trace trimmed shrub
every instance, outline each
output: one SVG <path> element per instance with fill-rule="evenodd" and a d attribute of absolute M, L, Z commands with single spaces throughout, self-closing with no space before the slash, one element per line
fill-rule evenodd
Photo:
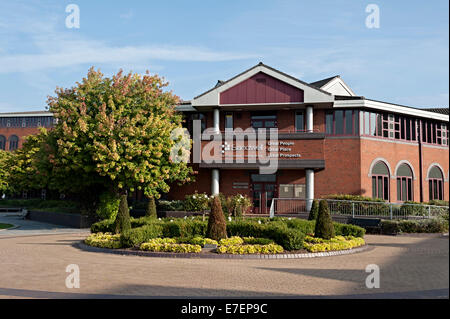
<path fill-rule="evenodd" d="M 335 234 L 333 223 L 330 215 L 328 205 L 326 201 L 325 200 L 321 200 L 319 204 L 319 212 L 316 223 L 315 228 L 315 233 L 314 231 L 315 236 L 320 238 L 329 239 L 334 238 Z"/>
<path fill-rule="evenodd" d="M 213 200 L 212 205 L 211 212 L 209 217 L 208 222 L 206 237 L 216 240 L 219 240 L 227 237 L 226 224 L 225 217 L 223 213 L 219 197 L 215 196 Z"/>
<path fill-rule="evenodd" d="M 430 205 L 441 206 L 445 206 L 449 207 L 449 201 L 439 200 L 432 200 L 427 203 Z"/>
<path fill-rule="evenodd" d="M 432 218 L 434 219 L 410 220 L 383 220 L 381 223 L 381 232 L 384 234 L 393 234 L 393 235 L 401 233 L 440 233 L 447 232 L 449 228 L 448 221 Z"/>
<path fill-rule="evenodd" d="M 266 245 L 237 245 L 221 246 L 217 248 L 217 252 L 221 254 L 227 253 L 230 254 L 274 254 L 281 253 L 285 250 L 280 245 L 272 244 L 268 244 Z"/>
<path fill-rule="evenodd" d="M 332 251 L 349 249 L 364 245 L 365 243 L 364 239 L 359 237 L 347 236 L 346 237 L 342 236 L 337 236 L 333 238 L 328 240 L 314 237 L 306 236 L 304 245 L 305 249 L 311 252 L 317 252 Z"/>
<path fill-rule="evenodd" d="M 218 245 L 218 242 L 214 240 L 207 238 L 203 238 L 199 236 L 197 236 L 187 240 L 179 239 L 179 242 L 184 243 L 184 242 L 189 243 L 195 245 L 199 245 L 202 247 L 204 247 L 206 243 L 207 244 Z"/>
<path fill-rule="evenodd" d="M 184 244 L 168 243 L 160 243 L 154 240 L 149 242 L 143 243 L 140 245 L 140 249 L 143 250 L 157 252 L 165 252 L 186 253 L 200 253 L 202 249 L 203 248 L 199 245 Z"/>
<path fill-rule="evenodd" d="M 347 224 L 343 224 L 335 222 L 333 224 L 336 236 L 343 236 L 364 237 L 366 230 L 363 228 L 355 225 Z"/>
<path fill-rule="evenodd" d="M 219 241 L 219 245 L 222 246 L 238 245 L 242 245 L 244 242 L 245 241 L 241 238 L 237 236 L 235 236 L 228 238 L 224 238 Z"/>
<path fill-rule="evenodd" d="M 146 212 L 146 217 L 156 218 L 157 217 L 157 213 L 155 201 L 154 197 L 150 197 L 147 205 Z"/>
<path fill-rule="evenodd" d="M 185 211 L 184 202 L 180 200 L 174 200 L 170 201 L 164 200 L 159 200 L 158 203 L 158 210 L 163 211 Z"/>
<path fill-rule="evenodd" d="M 378 202 L 387 202 L 384 200 L 379 198 L 375 198 L 358 195 L 344 194 L 333 194 L 325 196 L 321 198 L 326 199 L 342 200 L 351 201 L 359 201 Z"/>
<path fill-rule="evenodd" d="M 170 219 L 164 221 L 162 225 L 163 229 L 163 233 L 164 237 L 174 237 L 191 238 L 197 236 L 205 237 L 207 228 L 207 221 L 198 220 L 180 219 Z"/>
<path fill-rule="evenodd" d="M 184 208 L 187 211 L 205 211 L 210 209 L 210 198 L 206 193 L 198 194 L 196 191 L 193 195 L 185 195 Z"/>
<path fill-rule="evenodd" d="M 123 193 L 120 197 L 120 201 L 119 210 L 116 217 L 114 229 L 115 233 L 121 233 L 131 229 L 130 217 L 129 212 L 127 201 L 127 195 Z"/>
<path fill-rule="evenodd" d="M 157 223 L 153 223 L 155 224 L 151 224 L 136 228 L 127 230 L 121 234 L 120 239 L 121 245 L 124 247 L 136 247 L 143 243 L 155 238 L 163 237 L 163 230 L 161 225 Z"/>
<path fill-rule="evenodd" d="M 112 248 L 114 249 L 121 248 L 120 235 L 114 235 L 111 233 L 94 233 L 96 234 L 92 234 L 85 239 L 85 243 L 88 245 L 96 247 L 107 248 Z"/>
<path fill-rule="evenodd" d="M 314 198 L 312 205 L 311 210 L 309 214 L 308 220 L 316 220 L 318 215 L 319 207 L 318 201 L 315 199 Z"/>
<path fill-rule="evenodd" d="M 255 245 L 264 245 L 273 244 L 274 242 L 273 240 L 266 238 L 261 238 L 247 237 L 243 237 L 244 244 Z"/>
<path fill-rule="evenodd" d="M 410 201 L 406 201 L 400 208 L 400 214 L 404 216 L 427 216 L 428 214 L 427 208 L 424 206 L 419 202 Z"/>
<path fill-rule="evenodd" d="M 116 194 L 109 192 L 105 192 L 100 195 L 99 200 L 99 206 L 97 210 L 96 209 L 96 213 L 101 219 L 105 220 L 106 219 L 110 219 L 114 220 L 116 218 L 119 208 L 120 203 L 120 199 Z"/>
<path fill-rule="evenodd" d="M 111 219 L 107 220 L 103 220 L 95 223 L 91 225 L 91 233 L 110 233 L 114 232 L 115 221 Z"/>
<path fill-rule="evenodd" d="M 284 249 L 289 250 L 298 250 L 303 248 L 303 239 L 306 234 L 298 229 L 287 227 L 286 223 L 273 221 L 274 222 L 262 223 L 260 224 L 254 221 L 242 220 L 229 222 L 227 225 L 227 230 L 228 236 L 252 237 L 267 238 L 272 240 L 277 244 L 283 246 Z"/>

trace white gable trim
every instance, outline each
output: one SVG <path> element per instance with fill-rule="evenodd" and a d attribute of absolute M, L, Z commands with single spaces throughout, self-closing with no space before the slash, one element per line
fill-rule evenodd
<path fill-rule="evenodd" d="M 250 78 L 260 72 L 264 73 L 288 84 L 304 91 L 304 102 L 307 103 L 333 102 L 333 97 L 332 95 L 313 88 L 294 79 L 273 70 L 263 65 L 258 65 L 224 84 L 192 100 L 192 106 L 220 106 L 220 93 L 221 93 Z"/>
<path fill-rule="evenodd" d="M 336 77 L 330 81 L 323 86 L 322 85 L 321 89 L 326 91 L 329 92 L 328 90 L 334 86 L 337 85 L 341 85 L 344 90 L 348 92 L 349 96 L 356 96 L 356 95 L 346 83 L 339 77 Z"/>

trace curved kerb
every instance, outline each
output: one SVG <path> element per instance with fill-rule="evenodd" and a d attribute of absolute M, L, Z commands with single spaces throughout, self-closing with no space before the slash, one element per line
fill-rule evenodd
<path fill-rule="evenodd" d="M 159 252 L 154 252 L 135 250 L 100 248 L 87 245 L 83 242 L 77 242 L 74 246 L 84 251 L 106 253 L 124 255 L 128 255 L 165 258 L 198 258 L 221 259 L 295 259 L 308 258 L 327 257 L 352 254 L 370 250 L 375 248 L 366 244 L 362 246 L 351 249 L 336 251 L 312 253 L 284 254 L 249 254 L 243 255 L 203 253 L 181 253 Z"/>

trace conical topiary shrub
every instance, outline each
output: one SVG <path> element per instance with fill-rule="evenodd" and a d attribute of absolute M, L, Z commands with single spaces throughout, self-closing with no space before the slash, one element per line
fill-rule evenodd
<path fill-rule="evenodd" d="M 312 205 L 309 215 L 308 220 L 316 220 L 318 215 L 319 209 L 319 204 L 317 200 L 315 199 L 314 198 Z"/>
<path fill-rule="evenodd" d="M 146 216 L 149 217 L 155 218 L 157 217 L 157 213 L 155 201 L 154 197 L 150 197 L 147 205 L 146 212 Z"/>
<path fill-rule="evenodd" d="M 329 239 L 333 238 L 335 236 L 335 232 L 333 223 L 330 214 L 327 202 L 325 200 L 321 200 L 319 204 L 319 211 L 316 222 L 315 229 L 315 234 L 314 236 L 318 238 Z"/>
<path fill-rule="evenodd" d="M 122 233 L 127 230 L 131 229 L 131 227 L 129 211 L 127 200 L 127 196 L 126 194 L 122 194 L 121 196 L 120 194 L 120 201 L 119 208 L 115 221 L 114 229 L 116 234 L 121 233 Z"/>
<path fill-rule="evenodd" d="M 227 237 L 226 227 L 226 223 L 224 213 L 223 213 L 219 197 L 217 195 L 213 198 L 211 210 L 209 217 L 206 235 L 207 238 L 210 238 L 215 240 L 219 240 Z"/>

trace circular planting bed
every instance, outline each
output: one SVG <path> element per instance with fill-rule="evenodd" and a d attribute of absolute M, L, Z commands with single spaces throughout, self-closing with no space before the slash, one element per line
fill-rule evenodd
<path fill-rule="evenodd" d="M 362 238 L 350 236 L 337 236 L 329 240 L 305 236 L 303 249 L 288 251 L 270 239 L 264 238 L 242 237 L 235 236 L 217 241 L 211 239 L 198 236 L 191 238 L 156 238 L 148 240 L 131 248 L 123 248 L 120 239 L 120 235 L 114 235 L 110 233 L 96 233 L 90 235 L 85 241 L 78 243 L 78 247 L 87 251 L 119 254 L 124 255 L 133 255 L 155 257 L 190 258 L 237 259 L 281 259 L 304 258 L 323 257 L 350 254 L 367 250 L 370 246 L 367 246 Z"/>

